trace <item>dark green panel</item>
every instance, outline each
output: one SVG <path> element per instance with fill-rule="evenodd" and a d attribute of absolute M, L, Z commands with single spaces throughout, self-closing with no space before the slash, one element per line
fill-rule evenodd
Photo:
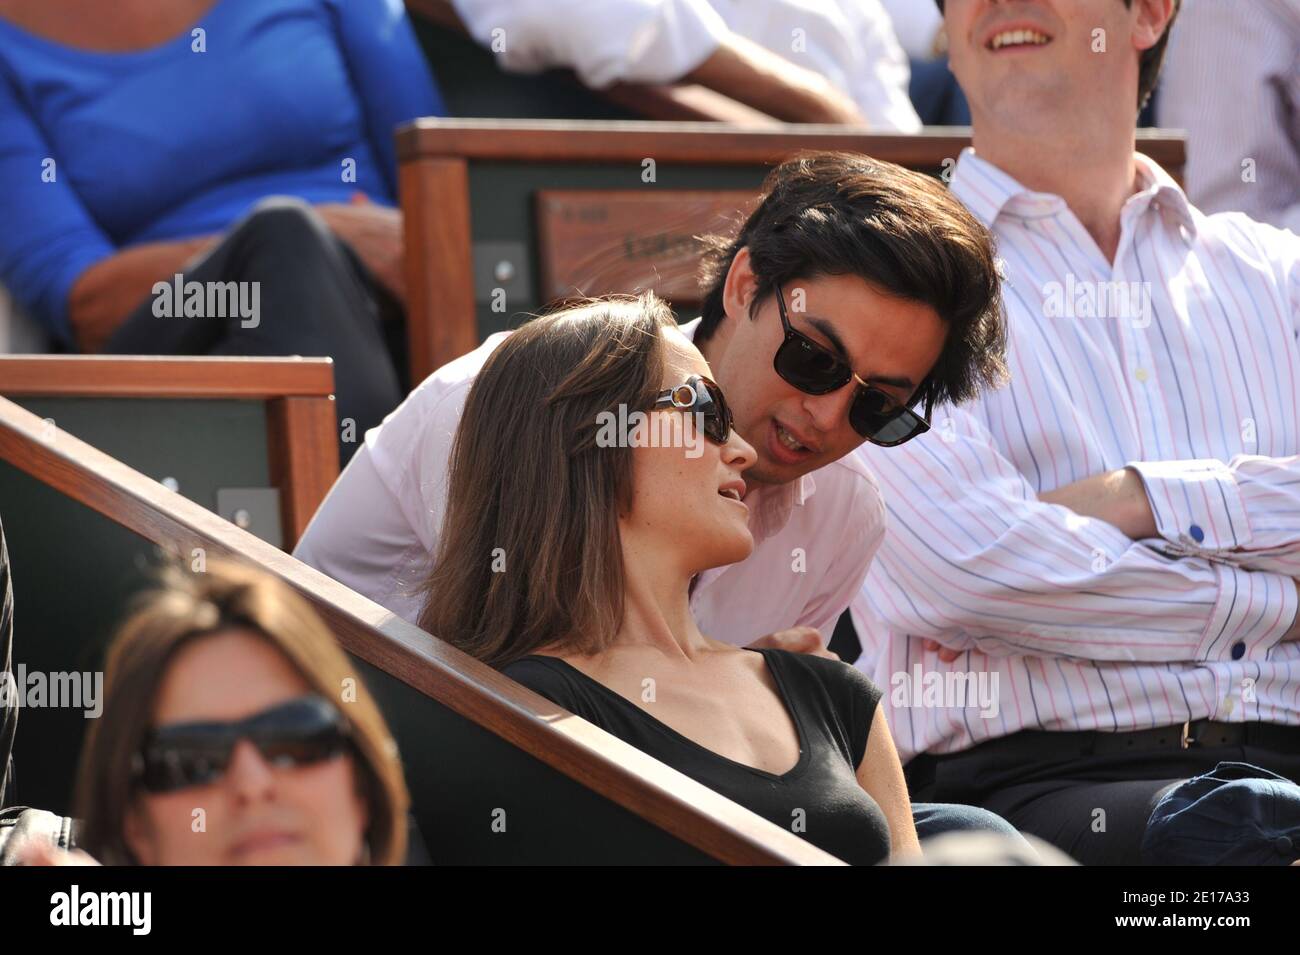
<path fill-rule="evenodd" d="M 264 402 L 256 401 L 181 399 L 58 398 L 19 398 L 15 402 L 42 418 L 51 419 L 54 425 L 154 479 L 175 478 L 180 494 L 215 512 L 217 488 L 270 486 Z"/>
<path fill-rule="evenodd" d="M 133 533 L 49 488 L 6 463 L 0 462 L 0 514 L 9 540 L 15 592 L 15 663 L 43 673 L 94 670 L 100 667 L 101 650 L 130 595 L 146 584 L 145 572 L 157 551 Z M 269 482 L 264 404 L 260 401 L 84 398 L 22 398 L 18 403 L 56 428 L 77 437 L 156 480 L 175 478 L 180 494 L 215 511 L 217 488 L 266 487 Z M 28 708 L 21 714 L 16 744 L 19 800 L 66 813 L 86 719 L 77 710 Z"/>
<path fill-rule="evenodd" d="M 136 535 L 39 482 L 5 462 L 0 462 L 0 513 L 9 547 L 14 595 L 14 666 L 25 664 L 29 672 L 51 673 L 101 670 L 103 648 L 131 596 L 146 583 L 145 570 L 155 551 Z M 66 814 L 71 811 L 71 792 L 83 736 L 89 722 L 78 709 L 26 707 L 20 711 L 15 747 L 17 802 Z"/>
<path fill-rule="evenodd" d="M 514 119 L 629 119 L 638 117 L 586 87 L 569 71 L 553 70 L 538 74 L 511 74 L 498 69 L 493 53 L 468 37 L 416 17 L 414 21 L 418 40 L 442 93 L 450 116 Z"/>
<path fill-rule="evenodd" d="M 434 864 L 710 864 L 716 861 L 607 799 L 591 791 L 382 671 L 356 660 L 365 683 L 374 692 L 399 743 L 418 824 Z M 493 831 L 493 818 L 504 819 L 505 831 Z"/>
<path fill-rule="evenodd" d="M 472 162 L 470 180 L 471 232 L 474 242 L 491 241 L 522 242 L 528 247 L 533 285 L 529 302 L 509 301 L 506 313 L 494 313 L 486 302 L 476 307 L 480 340 L 493 333 L 518 324 L 517 313 L 537 310 L 542 304 L 539 292 L 540 272 L 536 243 L 535 192 L 545 189 L 608 190 L 612 189 L 661 190 L 696 189 L 715 191 L 741 189 L 757 192 L 769 168 L 756 166 L 700 166 L 660 163 L 655 167 L 656 182 L 643 183 L 641 162 L 592 164 Z"/>

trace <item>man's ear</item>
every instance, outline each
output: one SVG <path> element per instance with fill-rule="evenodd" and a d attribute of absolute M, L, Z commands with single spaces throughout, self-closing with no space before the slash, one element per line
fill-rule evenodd
<path fill-rule="evenodd" d="M 1134 23 L 1133 40 L 1136 49 L 1144 51 L 1156 45 L 1164 34 L 1175 11 L 1175 0 L 1133 0 Z"/>
<path fill-rule="evenodd" d="M 757 290 L 757 278 L 753 271 L 748 247 L 741 247 L 734 257 L 728 271 L 723 290 L 723 307 L 727 316 L 748 317 L 750 308 Z"/>

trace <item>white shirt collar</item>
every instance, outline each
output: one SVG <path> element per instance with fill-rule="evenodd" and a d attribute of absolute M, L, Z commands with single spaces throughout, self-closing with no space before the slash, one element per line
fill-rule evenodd
<path fill-rule="evenodd" d="M 965 147 L 952 174 L 951 190 L 972 213 L 991 229 L 1000 214 L 1010 206 L 1017 214 L 1046 215 L 1065 208 L 1065 201 L 1058 195 L 1031 191 L 1010 175 L 978 155 L 972 147 Z M 1192 205 L 1178 183 L 1153 160 L 1140 153 L 1135 153 L 1138 189 L 1126 202 L 1126 208 L 1137 208 L 1139 216 L 1151 207 L 1162 208 L 1168 211 L 1194 234 L 1196 226 Z"/>

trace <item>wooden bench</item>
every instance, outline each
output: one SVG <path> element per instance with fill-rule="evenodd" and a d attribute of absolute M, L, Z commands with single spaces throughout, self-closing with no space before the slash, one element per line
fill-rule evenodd
<path fill-rule="evenodd" d="M 0 399 L 0 496 L 15 588 L 15 661 L 46 673 L 96 669 L 106 640 L 126 601 L 147 579 L 137 563 L 158 546 L 192 563 L 218 555 L 236 557 L 276 575 L 306 597 L 325 618 L 379 700 L 401 746 L 416 818 L 435 863 L 635 863 L 836 864 L 833 857 L 567 712 L 162 485 L 8 400 Z M 18 799 L 65 813 L 85 720 L 80 710 L 27 708 L 20 717 L 16 751 Z M 503 818 L 507 829 L 496 832 L 492 823 Z"/>
<path fill-rule="evenodd" d="M 235 519 L 269 541 L 290 551 L 339 473 L 332 361 L 326 358 L 226 358 L 46 355 L 42 356 L 0 356 L 0 396 L 11 398 L 46 420 L 45 428 L 67 430 L 158 479 L 170 478 L 182 494 L 229 519 Z"/>
<path fill-rule="evenodd" d="M 679 307 L 688 308 L 699 298 L 694 276 L 698 261 L 697 236 L 732 226 L 748 212 L 765 174 L 776 164 L 801 150 L 847 150 L 939 175 L 949 169 L 969 140 L 968 128 L 932 128 L 915 135 L 870 134 L 836 126 L 785 125 L 772 129 L 743 128 L 710 123 L 662 123 L 635 121 L 512 121 L 422 118 L 397 132 L 401 202 L 404 218 L 411 376 L 414 382 L 474 347 L 489 333 L 508 327 L 511 315 L 537 309 L 559 297 L 653 288 Z M 1138 130 L 1138 147 L 1179 178 L 1185 161 L 1185 142 L 1162 131 Z"/>

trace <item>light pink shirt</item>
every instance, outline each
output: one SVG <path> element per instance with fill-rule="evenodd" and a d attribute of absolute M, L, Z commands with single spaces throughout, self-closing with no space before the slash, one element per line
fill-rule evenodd
<path fill-rule="evenodd" d="M 483 364 L 508 333 L 497 333 L 472 352 L 444 366 L 423 382 L 379 427 L 373 429 L 319 509 L 293 555 L 413 623 L 421 610 L 417 590 L 436 547 L 445 509 L 450 449 L 469 389 Z M 746 496 L 756 548 L 747 561 L 703 572 L 692 593 L 691 605 L 703 633 L 734 645 L 744 645 L 765 634 L 799 625 L 817 627 L 828 641 L 837 619 L 858 590 L 884 533 L 884 508 L 876 482 L 864 464 L 851 455 L 787 486 L 755 486 Z M 699 320 L 681 327 L 692 338 Z"/>

